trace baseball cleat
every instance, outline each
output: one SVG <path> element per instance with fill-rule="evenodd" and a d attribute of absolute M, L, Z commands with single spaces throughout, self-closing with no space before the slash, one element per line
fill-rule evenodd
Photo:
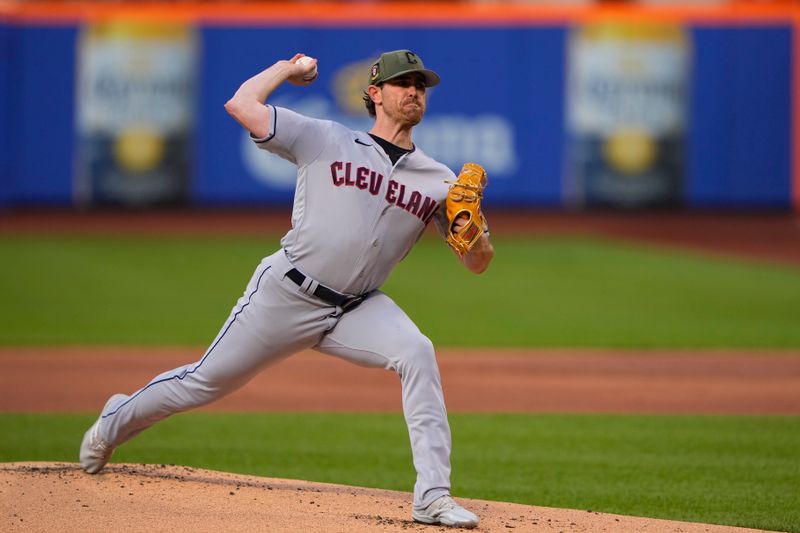
<path fill-rule="evenodd" d="M 114 450 L 114 446 L 102 439 L 99 433 L 99 426 L 102 419 L 102 411 L 96 422 L 85 433 L 81 444 L 79 457 L 81 466 L 88 474 L 94 474 L 100 471 L 110 459 Z M 116 394 L 109 399 L 105 405 L 103 410 L 104 412 L 111 403 L 120 398 L 127 398 L 122 394 Z"/>
<path fill-rule="evenodd" d="M 415 509 L 412 512 L 412 516 L 415 521 L 427 524 L 439 524 L 452 527 L 467 528 L 475 528 L 479 523 L 479 519 L 475 514 L 460 506 L 449 496 L 445 495 L 432 502 L 427 508 L 419 510 Z"/>

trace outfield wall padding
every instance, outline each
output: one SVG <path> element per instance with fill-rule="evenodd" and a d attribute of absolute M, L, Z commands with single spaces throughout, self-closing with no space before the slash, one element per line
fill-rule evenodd
<path fill-rule="evenodd" d="M 796 84 L 798 9 L 788 4 L 769 9 L 617 8 L 580 7 L 547 10 L 533 6 L 423 6 L 391 5 L 301 7 L 242 5 L 142 8 L 129 4 L 107 6 L 61 3 L 50 6 L 5 3 L 0 8 L 0 206 L 69 205 L 77 202 L 76 68 L 82 27 L 112 17 L 185 23 L 197 29 L 199 55 L 194 116 L 190 137 L 191 167 L 187 196 L 192 205 L 288 205 L 293 193 L 291 168 L 257 159 L 239 126 L 224 112 L 223 105 L 242 81 L 280 58 L 302 51 L 320 60 L 320 80 L 309 88 L 281 87 L 274 96 L 275 103 L 366 129 L 370 122 L 353 104 L 351 88 L 363 71 L 363 65 L 384 49 L 412 48 L 443 76 L 443 83 L 431 92 L 428 114 L 416 138 L 421 147 L 455 170 L 466 160 L 480 161 L 489 169 L 491 183 L 486 202 L 498 206 L 564 207 L 569 142 L 565 124 L 567 51 L 570 30 L 578 24 L 597 19 L 667 20 L 682 25 L 691 39 L 691 55 L 687 101 L 688 112 L 683 163 L 683 204 L 689 207 L 798 208 L 798 182 L 794 150 L 797 145 Z"/>

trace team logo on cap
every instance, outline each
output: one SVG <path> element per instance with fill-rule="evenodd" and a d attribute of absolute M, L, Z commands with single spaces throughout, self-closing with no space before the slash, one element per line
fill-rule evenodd
<path fill-rule="evenodd" d="M 379 71 L 379 63 L 377 63 L 372 66 L 371 73 L 372 80 L 378 77 Z"/>

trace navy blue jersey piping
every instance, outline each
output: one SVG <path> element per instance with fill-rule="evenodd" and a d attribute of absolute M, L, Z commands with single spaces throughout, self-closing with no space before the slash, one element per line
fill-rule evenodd
<path fill-rule="evenodd" d="M 263 139 L 253 139 L 254 142 L 260 144 L 265 143 L 272 139 L 276 135 L 277 117 L 277 112 L 276 107 L 268 104 L 264 104 L 272 109 L 272 125 L 271 132 L 269 136 Z"/>

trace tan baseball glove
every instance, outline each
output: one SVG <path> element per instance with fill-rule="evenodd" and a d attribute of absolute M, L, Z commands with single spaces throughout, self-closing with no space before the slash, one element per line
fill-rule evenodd
<path fill-rule="evenodd" d="M 446 201 L 446 212 L 448 223 L 447 242 L 461 258 L 470 251 L 481 236 L 485 227 L 485 220 L 480 208 L 484 189 L 487 185 L 487 176 L 485 171 L 480 165 L 473 163 L 466 163 L 455 181 L 446 181 L 451 184 Z M 465 219 L 465 224 L 459 229 L 454 228 L 458 219 Z"/>

